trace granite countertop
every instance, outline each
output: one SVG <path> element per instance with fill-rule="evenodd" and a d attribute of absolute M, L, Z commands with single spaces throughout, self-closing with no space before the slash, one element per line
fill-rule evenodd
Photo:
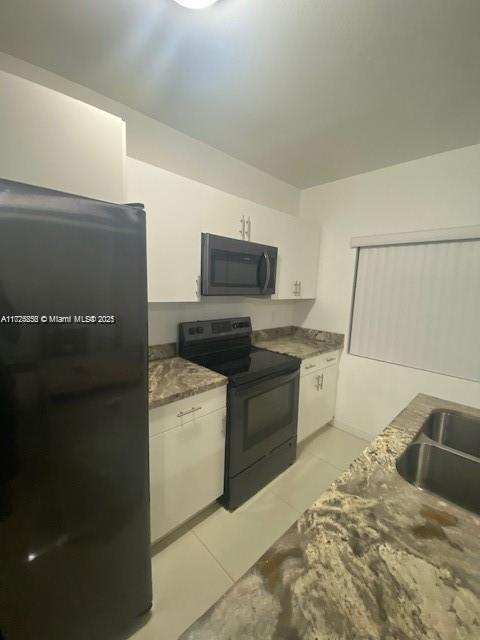
<path fill-rule="evenodd" d="M 177 352 L 176 342 L 149 346 L 149 409 L 164 405 L 227 384 L 227 378 L 210 370 L 176 356 Z M 252 339 L 255 346 L 277 352 L 295 356 L 302 359 L 342 348 L 344 340 L 343 334 L 339 334 L 290 326 L 277 328 L 254 331 Z"/>
<path fill-rule="evenodd" d="M 435 408 L 449 408 L 480 417 L 480 411 L 421 394 L 407 406 L 338 479 L 226 594 L 180 637 L 184 640 L 282 639 L 287 640 L 478 640 L 480 636 L 480 518 L 409 484 L 396 472 L 395 461 L 419 430 L 426 416 Z"/>
<path fill-rule="evenodd" d="M 273 329 L 254 331 L 253 338 L 255 346 L 288 355 L 296 357 L 302 360 L 308 358 L 343 348 L 344 340 L 344 335 L 336 333 L 290 326 Z"/>
<path fill-rule="evenodd" d="M 153 361 L 149 363 L 149 408 L 151 409 L 228 384 L 227 378 L 217 373 L 179 357 L 173 357 Z"/>

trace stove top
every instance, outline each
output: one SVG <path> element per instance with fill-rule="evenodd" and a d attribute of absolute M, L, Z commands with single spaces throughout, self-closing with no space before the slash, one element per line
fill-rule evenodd
<path fill-rule="evenodd" d="M 192 358 L 192 361 L 227 377 L 231 383 L 237 385 L 273 375 L 294 371 L 301 365 L 296 358 L 253 347 L 247 351 L 235 351 L 206 355 L 200 357 Z"/>
<path fill-rule="evenodd" d="M 180 323 L 179 355 L 209 369 L 228 377 L 230 385 L 238 385 L 253 382 L 260 379 L 295 371 L 300 367 L 300 359 L 254 347 L 251 343 L 251 323 L 250 318 L 232 318 L 220 320 Z"/>

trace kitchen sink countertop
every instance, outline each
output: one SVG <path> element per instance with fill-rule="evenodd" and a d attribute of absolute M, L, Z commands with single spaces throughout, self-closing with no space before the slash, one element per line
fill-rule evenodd
<path fill-rule="evenodd" d="M 317 640 L 454 640 L 477 640 L 480 636 L 480 517 L 409 485 L 396 471 L 395 462 L 417 433 L 432 409 L 445 408 L 480 417 L 480 410 L 420 394 L 407 406 L 338 479 L 220 600 L 181 636 L 182 640 L 288 639 Z"/>
<path fill-rule="evenodd" d="M 253 339 L 255 346 L 284 354 L 293 356 L 303 360 L 304 359 L 343 348 L 344 340 L 344 335 L 320 330 L 307 329 L 299 327 L 290 326 L 279 328 L 255 331 L 253 333 Z"/>
<path fill-rule="evenodd" d="M 217 373 L 179 357 L 172 357 L 163 359 L 154 360 L 149 363 L 149 408 L 151 409 L 228 384 L 227 378 Z"/>

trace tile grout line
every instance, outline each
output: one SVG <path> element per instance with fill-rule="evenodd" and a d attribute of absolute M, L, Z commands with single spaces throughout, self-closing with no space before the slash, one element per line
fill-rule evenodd
<path fill-rule="evenodd" d="M 351 462 L 345 467 L 343 469 L 322 457 L 320 454 L 313 452 L 306 452 L 302 455 L 306 455 L 321 461 L 327 464 L 342 473 L 348 468 L 349 464 L 355 460 L 358 456 L 358 454 L 356 457 L 352 458 Z"/>
<path fill-rule="evenodd" d="M 284 497 L 279 495 L 280 494 L 275 494 L 276 498 L 283 502 L 293 510 L 295 511 L 299 518 L 303 515 L 303 512 L 301 512 L 292 504 L 285 498 Z M 298 522 L 298 517 L 297 519 L 295 522 Z M 294 526 L 292 525 L 296 523 L 291 523 L 293 524 L 289 526 Z"/>
<path fill-rule="evenodd" d="M 279 536 L 275 537 L 259 557 L 260 558 L 268 549 L 271 546 L 295 523 L 302 514 L 298 509 L 293 506 L 280 496 L 272 491 L 274 490 L 264 488 L 265 492 L 264 495 L 270 494 L 272 497 L 285 505 L 293 511 L 297 517 L 295 521 L 288 526 Z M 231 579 L 233 584 L 241 578 L 234 578 L 221 563 L 219 559 L 214 554 L 193 529 L 191 531 L 212 557 L 221 568 L 227 576 Z M 255 563 L 256 561 L 246 569 L 247 572 Z"/>
<path fill-rule="evenodd" d="M 233 585 L 237 581 L 222 564 L 218 558 L 214 554 L 207 545 L 200 537 L 195 530 L 195 527 L 191 527 L 190 531 L 213 559 Z M 294 511 L 299 518 L 303 515 L 304 511 L 300 512 L 297 508 L 286 499 L 278 493 L 272 488 L 265 493 L 271 493 L 274 497 Z M 343 473 L 347 467 L 342 469 L 333 464 L 314 452 L 306 451 L 302 454 L 309 458 L 321 461 L 339 472 L 339 474 Z M 319 497 L 322 495 L 323 491 L 317 496 Z M 274 544 L 275 540 L 271 542 Z"/>
<path fill-rule="evenodd" d="M 200 543 L 214 560 L 215 562 L 221 569 L 230 580 L 233 585 L 236 581 L 221 563 L 220 561 L 198 535 L 192 527 L 191 532 Z"/>
<path fill-rule="evenodd" d="M 279 500 L 285 504 L 289 507 L 300 517 L 302 514 L 296 507 L 289 502 L 282 496 L 274 491 L 274 489 L 271 489 L 272 494 L 275 498 Z"/>

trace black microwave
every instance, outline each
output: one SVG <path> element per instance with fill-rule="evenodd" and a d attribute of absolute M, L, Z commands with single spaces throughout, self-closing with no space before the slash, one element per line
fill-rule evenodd
<path fill-rule="evenodd" d="M 274 247 L 205 233 L 202 237 L 202 257 L 201 290 L 203 296 L 225 296 L 229 295 L 246 296 L 269 296 L 275 293 L 278 248 Z"/>

